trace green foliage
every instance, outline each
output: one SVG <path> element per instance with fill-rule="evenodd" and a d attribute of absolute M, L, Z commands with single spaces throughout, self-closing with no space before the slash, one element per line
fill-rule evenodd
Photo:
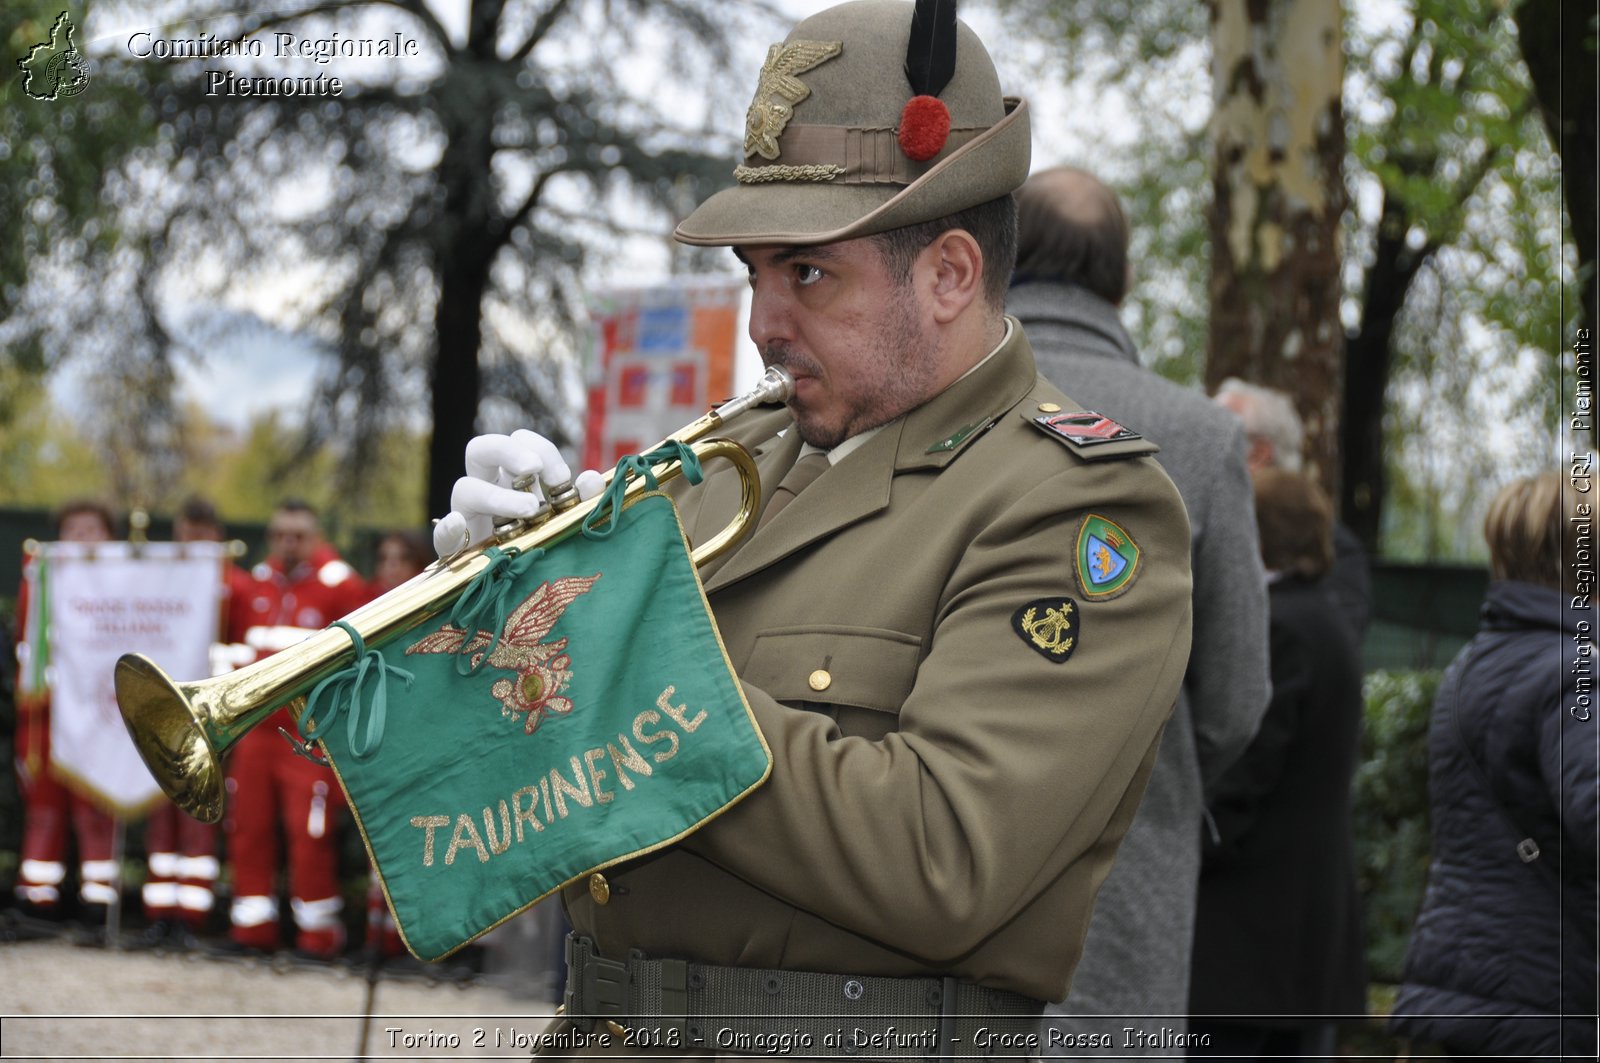
<path fill-rule="evenodd" d="M 1576 278 L 1564 235 L 1559 166 L 1536 111 L 1509 6 L 1497 0 L 1410 0 L 1408 21 L 1371 25 L 1352 19 L 1350 56 L 1351 187 L 1357 208 L 1350 216 L 1350 301 L 1345 316 L 1358 322 L 1355 335 L 1393 325 L 1389 349 L 1393 362 L 1384 428 L 1386 469 L 1391 486 L 1383 521 L 1384 554 L 1405 560 L 1470 559 L 1482 556 L 1476 532 L 1489 498 L 1506 479 L 1545 468 L 1559 431 L 1563 297 L 1576 307 Z M 1372 284 L 1406 284 L 1404 305 L 1392 323 L 1375 319 L 1361 303 Z"/>
<path fill-rule="evenodd" d="M 1385 336 L 1395 367 L 1384 401 L 1385 468 L 1396 489 L 1384 508 L 1383 554 L 1418 559 L 1473 559 L 1483 507 L 1499 483 L 1548 461 L 1564 399 L 1559 379 L 1564 353 L 1562 301 L 1575 308 L 1577 281 L 1563 227 L 1559 164 L 1536 114 L 1509 0 L 1348 0 L 1346 26 L 1347 211 L 1343 255 L 1345 297 L 1340 322 L 1352 347 L 1366 336 Z M 1134 232 L 1132 254 L 1137 282 L 1122 313 L 1147 363 L 1181 383 L 1202 380 L 1208 309 L 1211 148 L 1206 109 L 1193 101 L 1210 95 L 1208 5 L 1181 0 L 994 0 L 1010 23 L 1050 43 L 1056 77 L 1107 115 L 1127 113 L 1116 144 L 1087 144 L 1066 161 L 1095 170 L 1122 195 Z M 1399 291 L 1402 305 L 1396 315 L 1370 313 L 1369 282 Z"/>
<path fill-rule="evenodd" d="M 197 458 L 184 472 L 184 490 L 209 495 L 227 519 L 265 523 L 279 500 L 290 495 L 304 498 L 319 510 L 330 533 L 374 526 L 421 527 L 426 523 L 423 500 L 425 440 L 415 432 L 391 427 L 377 446 L 377 458 L 361 471 L 370 484 L 369 497 L 383 499 L 381 508 L 370 507 L 340 491 L 337 470 L 343 459 L 336 447 L 327 444 L 308 453 L 301 449 L 282 412 L 269 411 L 254 418 L 242 436 L 211 427 L 212 443 L 209 454 Z"/>
<path fill-rule="evenodd" d="M 317 505 L 330 532 L 350 532 L 363 527 L 421 527 L 426 523 L 422 473 L 426 440 L 415 430 L 392 428 L 381 439 L 377 458 L 361 472 L 384 507 L 375 511 L 338 490 L 336 471 L 343 458 L 331 443 L 303 454 L 281 410 L 259 414 L 242 433 L 214 422 L 204 410 L 192 407 L 181 412 L 183 447 L 179 454 L 178 473 L 158 494 L 135 498 L 118 491 L 106 466 L 81 428 L 56 407 L 39 379 L 0 368 L 0 390 L 15 415 L 0 425 L 0 505 L 48 510 L 70 499 L 85 496 L 107 498 L 117 509 L 140 503 L 158 513 L 171 513 L 183 497 L 195 493 L 211 499 L 227 522 L 265 523 L 279 499 L 294 494 Z"/>
<path fill-rule="evenodd" d="M 1085 105 L 1087 114 L 1065 114 L 1070 128 L 1043 131 L 1036 116 L 1036 167 L 1061 164 L 1080 166 L 1096 174 L 1116 191 L 1132 224 L 1130 255 L 1135 280 L 1120 310 L 1146 365 L 1177 383 L 1198 385 L 1203 378 L 1207 337 L 1209 246 L 1206 219 L 1211 187 L 1207 54 L 1209 19 L 1205 5 L 1179 0 L 995 0 L 1006 28 L 1018 41 L 1039 42 L 1045 54 L 1028 79 L 1061 79 Z M 1001 62 L 1015 62 L 1015 56 L 1000 54 Z M 1127 122 L 1111 119 L 1126 112 Z"/>
<path fill-rule="evenodd" d="M 1363 900 L 1369 977 L 1376 982 L 1398 982 L 1411 927 L 1420 907 L 1430 854 L 1429 815 L 1427 788 L 1427 730 L 1433 699 L 1440 680 L 1440 672 L 1378 672 L 1366 676 L 1364 728 L 1354 790 L 1354 835 L 1358 885 Z"/>
<path fill-rule="evenodd" d="M 1145 81 L 1144 65 L 1171 59 L 1207 33 L 1210 18 L 1204 4 L 1171 0 L 1156 3 L 1149 0 L 999 0 L 999 9 L 1026 19 L 1040 38 L 1056 40 L 1069 58 L 1075 61 L 1091 50 L 1114 55 L 1120 72 L 1114 76 L 1118 82 Z"/>
<path fill-rule="evenodd" d="M 0 355 L 49 372 L 66 359 L 93 366 L 94 400 L 111 412 L 95 441 L 119 494 L 150 496 L 179 478 L 187 423 L 172 393 L 180 362 L 218 357 L 229 338 L 266 331 L 298 337 L 320 350 L 329 365 L 300 417 L 281 426 L 294 443 L 290 462 L 305 465 L 325 447 L 340 458 L 328 468 L 342 501 L 388 504 L 367 473 L 383 461 L 390 432 L 416 432 L 432 394 L 460 395 L 434 412 L 454 436 L 527 424 L 560 440 L 571 431 L 585 264 L 644 229 L 664 233 L 671 216 L 728 177 L 733 139 L 708 137 L 705 109 L 682 103 L 686 90 L 717 83 L 728 62 L 727 37 L 772 13 L 722 0 L 566 0 L 537 4 L 472 0 L 464 37 L 447 30 L 425 0 L 187 0 L 161 5 L 134 0 L 117 6 L 118 34 L 95 55 L 93 81 L 69 109 L 27 100 L 0 108 L 0 216 L 36 218 L 18 241 L 0 246 Z M 398 62 L 337 58 L 325 65 L 273 58 L 275 32 L 312 40 L 403 37 L 419 43 L 418 56 Z M 242 66 L 229 59 L 136 57 L 121 36 L 139 26 L 165 38 L 255 39 L 270 61 Z M 342 96 L 208 94 L 211 69 L 254 75 L 343 77 Z M 90 114 L 109 113 L 106 137 L 84 137 Z M 9 49 L 40 35 L 36 19 L 13 32 Z M 28 9 L 54 16 L 60 5 L 27 0 Z M 655 85 L 638 88 L 645 68 L 658 68 Z M 435 384 L 467 380 L 455 393 Z"/>
<path fill-rule="evenodd" d="M 51 508 L 76 497 L 106 495 L 109 484 L 103 468 L 96 458 L 92 447 L 52 403 L 41 376 L 0 362 L 0 505 L 21 505 Z"/>
<path fill-rule="evenodd" d="M 155 139 L 154 113 L 143 101 L 136 86 L 102 78 L 94 68 L 89 87 L 77 95 L 42 101 L 26 94 L 20 63 L 36 45 L 49 41 L 54 22 L 67 5 L 58 0 L 7 0 L 0 30 L 0 233 L 0 366 L 11 365 L 37 372 L 57 364 L 63 353 L 51 340 L 50 306 L 31 305 L 26 285 L 46 259 L 64 267 L 105 257 L 116 242 L 115 205 L 102 197 L 104 178 L 126 154 Z M 75 44 L 81 53 L 89 50 L 88 21 L 97 5 L 91 0 L 71 5 Z M 8 412 L 0 407 L 0 422 Z"/>

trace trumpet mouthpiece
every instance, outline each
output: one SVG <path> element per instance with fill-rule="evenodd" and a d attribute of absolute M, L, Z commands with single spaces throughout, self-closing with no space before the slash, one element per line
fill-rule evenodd
<path fill-rule="evenodd" d="M 779 365 L 772 365 L 766 369 L 755 390 L 758 396 L 755 403 L 785 403 L 794 395 L 794 379 L 786 369 Z"/>
<path fill-rule="evenodd" d="M 794 394 L 794 380 L 787 370 L 777 365 L 767 367 L 764 374 L 752 390 L 725 402 L 714 411 L 719 420 L 725 422 L 755 406 L 765 404 L 786 403 Z"/>

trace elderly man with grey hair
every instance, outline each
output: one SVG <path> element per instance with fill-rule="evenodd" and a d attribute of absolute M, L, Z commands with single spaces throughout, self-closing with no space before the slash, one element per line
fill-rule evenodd
<path fill-rule="evenodd" d="M 1235 377 L 1224 380 L 1217 390 L 1214 401 L 1235 414 L 1245 426 L 1247 441 L 1246 459 L 1251 468 L 1277 468 L 1289 472 L 1300 472 L 1302 463 L 1303 424 L 1290 399 L 1282 392 L 1252 384 Z"/>
<path fill-rule="evenodd" d="M 1247 436 L 1246 459 L 1251 471 L 1273 468 L 1300 473 L 1303 463 L 1304 425 L 1289 396 L 1283 392 L 1229 377 L 1218 387 L 1214 401 L 1240 418 Z M 1368 558 L 1358 537 L 1348 526 L 1336 520 L 1334 526 L 1335 560 L 1325 582 L 1359 648 L 1364 641 L 1371 614 L 1371 590 Z"/>

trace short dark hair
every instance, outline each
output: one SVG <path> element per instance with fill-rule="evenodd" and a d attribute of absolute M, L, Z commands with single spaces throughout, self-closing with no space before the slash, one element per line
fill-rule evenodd
<path fill-rule="evenodd" d="M 972 235 L 983 255 L 983 284 L 986 301 L 995 308 L 1003 306 L 1017 254 L 1017 210 L 1015 197 L 1009 194 L 938 219 L 886 231 L 871 236 L 891 274 L 902 283 L 909 281 L 916 257 L 946 231 L 961 229 Z"/>
<path fill-rule="evenodd" d="M 108 535 L 116 535 L 116 522 L 111 508 L 106 504 L 96 499 L 86 498 L 77 498 L 66 502 L 57 509 L 53 516 L 54 535 L 59 536 L 62 528 L 69 517 L 84 514 L 92 514 L 100 519 Z"/>
<path fill-rule="evenodd" d="M 278 502 L 275 507 L 275 511 L 290 512 L 305 512 L 314 518 L 318 516 L 316 509 L 308 502 L 298 497 L 288 497 Z"/>
<path fill-rule="evenodd" d="M 1129 227 L 1118 199 L 1106 188 L 1104 209 L 1068 217 L 1048 180 L 1035 180 L 1026 183 L 1017 193 L 1020 234 L 1016 268 L 1017 282 L 1030 281 L 1063 282 L 1083 287 L 1117 306 L 1127 294 Z"/>
<path fill-rule="evenodd" d="M 184 500 L 180 506 L 177 516 L 179 520 L 195 524 L 204 524 L 222 528 L 222 523 L 214 504 L 202 496 L 192 495 Z"/>
<path fill-rule="evenodd" d="M 420 532 L 412 530 L 391 530 L 380 536 L 374 544 L 374 556 L 386 542 L 395 542 L 400 546 L 408 559 L 419 568 L 426 568 L 434 558 L 431 540 Z"/>

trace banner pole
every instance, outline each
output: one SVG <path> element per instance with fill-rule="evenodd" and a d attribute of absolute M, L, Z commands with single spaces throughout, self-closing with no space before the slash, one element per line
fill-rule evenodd
<path fill-rule="evenodd" d="M 366 1052 L 372 1016 L 374 1012 L 377 987 L 381 977 L 384 960 L 381 949 L 380 935 L 373 933 L 369 924 L 368 931 L 368 941 L 364 942 L 364 951 L 366 983 L 356 1054 L 351 1063 L 363 1063 L 368 1058 Z"/>
<path fill-rule="evenodd" d="M 115 869 L 113 873 L 113 898 L 107 906 L 105 931 L 106 935 L 106 948 L 111 949 L 120 948 L 120 923 L 123 889 L 122 873 L 125 844 L 125 822 L 121 814 L 114 814 L 112 821 L 112 861 Z"/>

